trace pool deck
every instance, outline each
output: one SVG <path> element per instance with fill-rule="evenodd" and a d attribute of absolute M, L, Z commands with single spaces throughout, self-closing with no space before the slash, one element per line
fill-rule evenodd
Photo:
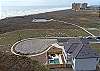
<path fill-rule="evenodd" d="M 20 54 L 24 54 L 31 55 L 40 53 L 48 49 L 48 47 L 52 45 L 52 44 L 57 42 L 57 39 L 42 39 L 28 38 L 30 39 L 26 39 L 19 41 L 17 42 L 19 43 L 16 42 L 13 47 L 14 52 Z"/>

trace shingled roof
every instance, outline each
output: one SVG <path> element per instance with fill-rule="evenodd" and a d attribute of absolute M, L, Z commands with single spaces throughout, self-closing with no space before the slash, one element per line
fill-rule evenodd
<path fill-rule="evenodd" d="M 76 56 L 75 58 L 81 59 L 82 57 L 82 59 L 85 58 L 99 58 L 100 56 L 100 54 L 97 53 L 95 49 L 92 48 L 87 45 L 83 45 L 79 52 Z"/>
<path fill-rule="evenodd" d="M 91 48 L 89 45 L 89 43 L 85 43 L 82 41 L 78 39 L 72 39 L 70 40 L 69 38 L 68 42 L 64 42 L 63 44 L 64 46 L 65 52 L 71 54 L 73 58 L 79 59 L 88 58 L 99 58 L 100 56 L 100 54 L 97 53 L 95 49 Z"/>

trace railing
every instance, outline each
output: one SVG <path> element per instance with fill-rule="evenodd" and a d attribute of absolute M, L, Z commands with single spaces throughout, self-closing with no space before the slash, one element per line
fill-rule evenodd
<path fill-rule="evenodd" d="M 47 64 L 47 67 L 50 68 L 71 68 L 73 67 L 69 64 Z"/>

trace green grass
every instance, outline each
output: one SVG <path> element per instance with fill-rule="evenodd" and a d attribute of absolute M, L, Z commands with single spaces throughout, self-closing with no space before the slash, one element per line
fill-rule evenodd
<path fill-rule="evenodd" d="M 59 37 L 62 36 L 66 37 L 81 36 L 87 36 L 88 34 L 82 30 L 74 26 L 59 22 L 56 22 L 52 21 L 54 22 L 38 23 L 34 23 L 30 21 L 32 16 L 34 15 L 30 16 L 29 16 L 25 18 L 20 18 L 21 19 L 19 22 L 19 18 L 15 18 L 2 20 L 1 22 L 2 24 L 1 23 L 0 27 L 1 25 L 0 32 L 6 34 L 1 34 L 0 37 L 0 45 L 12 45 L 17 41 L 21 39 L 23 39 L 31 37 L 49 37 L 56 36 L 54 37 L 59 36 Z M 68 22 L 76 24 L 74 23 L 76 23 L 81 26 L 85 28 L 95 28 L 100 29 L 100 18 L 98 17 L 98 13 L 94 11 L 80 11 L 76 12 L 69 10 L 64 10 L 66 11 L 50 12 L 42 14 L 38 14 L 37 16 L 40 16 L 45 15 L 49 17 L 49 18 L 53 18 L 54 19 Z M 91 30 L 93 31 L 88 30 L 95 35 L 100 35 L 100 31 L 98 30 Z M 25 29 L 34 29 L 32 30 L 23 30 Z M 5 20 L 6 22 L 8 24 L 5 24 Z M 8 31 L 13 31 L 15 32 L 10 32 Z M 4 32 L 8 32 L 10 33 L 6 33 Z"/>
<path fill-rule="evenodd" d="M 91 47 L 97 50 L 97 52 L 99 52 L 100 54 L 100 43 L 93 43 L 92 42 Z"/>
<path fill-rule="evenodd" d="M 29 29 L 27 30 L 20 30 L 6 33 L 0 35 L 0 45 L 13 45 L 16 41 L 27 38 L 41 37 L 67 37 L 80 36 L 87 36 L 88 34 L 82 30 L 80 29 Z"/>
<path fill-rule="evenodd" d="M 90 31 L 89 29 L 89 33 L 90 32 L 96 36 L 100 36 L 100 30 L 92 30 Z"/>
<path fill-rule="evenodd" d="M 73 23 L 76 23 L 81 26 L 87 28 L 100 28 L 100 22 L 99 13 L 96 11 L 88 11 L 90 10 L 86 11 L 88 10 L 84 11 L 76 11 L 78 12 L 73 11 L 69 10 L 71 11 L 68 10 L 63 11 L 57 12 L 49 13 L 50 17 L 52 15 L 55 19 L 59 19 L 62 20 Z M 55 17 L 56 17 L 57 18 L 55 18 Z"/>

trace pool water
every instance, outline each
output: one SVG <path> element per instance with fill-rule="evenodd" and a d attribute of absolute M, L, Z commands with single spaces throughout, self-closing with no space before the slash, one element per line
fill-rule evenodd
<path fill-rule="evenodd" d="M 50 60 L 50 64 L 59 64 L 59 62 L 60 64 L 59 59 L 53 59 L 55 60 Z"/>

